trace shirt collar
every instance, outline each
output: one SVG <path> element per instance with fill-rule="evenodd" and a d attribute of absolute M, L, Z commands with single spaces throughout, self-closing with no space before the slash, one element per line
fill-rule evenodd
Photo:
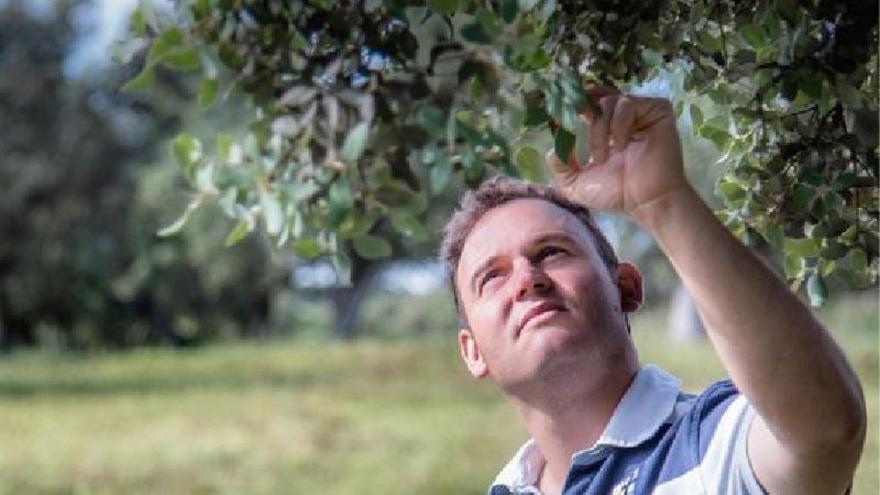
<path fill-rule="evenodd" d="M 601 436 L 592 447 L 574 454 L 571 461 L 575 464 L 586 465 L 605 458 L 611 448 L 623 448 L 636 446 L 650 439 L 662 425 L 673 419 L 675 407 L 680 391 L 680 380 L 653 365 L 646 365 L 641 368 L 615 409 Z M 519 450 L 497 476 L 492 486 L 504 486 L 514 491 L 540 493 L 534 490 L 546 461 L 534 441 L 529 439 Z"/>
<path fill-rule="evenodd" d="M 522 446 L 497 476 L 491 487 L 504 486 L 516 493 L 529 493 L 529 489 L 534 493 L 539 493 L 535 488 L 545 465 L 546 461 L 534 440 L 530 439 Z"/>
<path fill-rule="evenodd" d="M 638 445 L 649 439 L 672 415 L 680 390 L 680 380 L 653 365 L 646 365 L 640 369 L 629 388 L 618 404 L 608 424 L 594 446 L 631 447 Z"/>

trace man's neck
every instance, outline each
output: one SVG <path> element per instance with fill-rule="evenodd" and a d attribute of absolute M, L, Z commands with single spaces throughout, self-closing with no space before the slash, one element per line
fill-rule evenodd
<path fill-rule="evenodd" d="M 544 393 L 526 400 L 515 399 L 529 432 L 546 461 L 541 477 L 541 490 L 546 495 L 560 492 L 570 467 L 572 457 L 575 453 L 589 448 L 596 443 L 604 431 L 621 399 L 632 382 L 638 369 L 637 365 L 609 375 L 602 385 L 592 390 L 574 389 L 560 390 L 557 382 L 552 391 L 544 388 Z"/>

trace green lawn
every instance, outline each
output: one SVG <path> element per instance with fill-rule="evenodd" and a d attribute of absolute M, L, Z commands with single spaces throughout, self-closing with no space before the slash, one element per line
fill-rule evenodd
<path fill-rule="evenodd" d="M 314 342 L 225 345 L 188 352 L 157 350 L 81 358 L 23 352 L 0 360 L 0 494 L 174 493 L 481 494 L 499 466 L 525 438 L 519 420 L 490 384 L 471 381 L 459 363 L 451 332 L 448 339 L 433 337 L 387 343 L 373 340 L 346 345 Z M 878 481 L 878 316 L 875 296 L 831 307 L 822 314 L 860 371 L 870 404 L 871 426 L 869 444 L 856 479 L 856 494 L 875 493 Z M 706 345 L 685 346 L 668 344 L 657 328 L 663 321 L 663 314 L 654 311 L 633 321 L 643 362 L 656 362 L 681 376 L 686 387 L 695 390 L 724 375 L 717 360 Z"/>

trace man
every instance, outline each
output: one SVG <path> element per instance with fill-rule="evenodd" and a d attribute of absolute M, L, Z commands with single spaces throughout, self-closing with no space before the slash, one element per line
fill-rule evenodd
<path fill-rule="evenodd" d="M 839 348 L 816 318 L 774 273 L 727 232 L 690 186 L 683 171 L 680 145 L 671 104 L 664 100 L 620 95 L 602 88 L 589 91 L 602 110 L 601 115 L 584 115 L 591 125 L 592 156 L 587 164 L 547 157 L 558 188 L 553 189 L 500 178 L 467 195 L 447 227 L 442 254 L 448 266 L 463 325 L 459 335 L 461 355 L 475 378 L 491 378 L 516 406 L 532 438 L 498 475 L 489 493 L 592 494 L 844 494 L 848 489 L 865 439 L 866 411 L 858 380 Z M 588 207 L 619 212 L 635 220 L 656 239 L 692 295 L 713 344 L 730 377 L 696 396 L 680 393 L 676 379 L 652 366 L 640 367 L 630 335 L 627 314 L 636 310 L 642 299 L 640 273 L 631 265 L 619 262 L 589 216 Z"/>

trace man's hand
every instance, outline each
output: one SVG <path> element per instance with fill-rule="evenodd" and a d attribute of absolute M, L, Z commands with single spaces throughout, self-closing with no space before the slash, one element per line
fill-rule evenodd
<path fill-rule="evenodd" d="M 601 109 L 601 115 L 595 116 L 586 111 L 583 115 L 590 124 L 592 154 L 588 164 L 576 164 L 573 154 L 565 164 L 551 152 L 547 159 L 558 186 L 569 198 L 590 208 L 621 212 L 641 222 L 653 203 L 671 193 L 690 189 L 683 171 L 681 150 L 674 113 L 669 100 L 623 95 L 606 88 L 595 88 L 587 91 Z"/>

